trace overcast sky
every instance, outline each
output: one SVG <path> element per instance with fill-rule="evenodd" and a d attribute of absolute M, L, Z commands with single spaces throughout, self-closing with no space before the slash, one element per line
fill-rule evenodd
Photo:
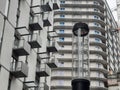
<path fill-rule="evenodd" d="M 108 3 L 110 7 L 115 18 L 116 21 L 117 19 L 117 12 L 113 10 L 116 8 L 116 0 L 107 0 Z"/>

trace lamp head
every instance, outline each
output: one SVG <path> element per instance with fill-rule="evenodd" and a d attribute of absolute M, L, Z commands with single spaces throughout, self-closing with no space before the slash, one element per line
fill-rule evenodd
<path fill-rule="evenodd" d="M 73 26 L 73 30 L 72 31 L 75 36 L 78 36 L 78 30 L 81 30 L 81 37 L 82 37 L 86 36 L 89 32 L 89 28 L 87 24 L 85 23 L 79 22 L 77 23 Z"/>

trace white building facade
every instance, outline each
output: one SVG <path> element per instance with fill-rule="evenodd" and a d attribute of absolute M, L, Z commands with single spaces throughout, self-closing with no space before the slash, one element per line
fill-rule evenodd
<path fill-rule="evenodd" d="M 60 61 L 59 68 L 55 69 L 52 70 L 51 81 L 52 81 L 51 90 L 71 90 L 71 81 L 74 76 L 73 77 L 72 66 L 72 60 L 74 60 L 74 58 L 72 56 L 73 53 L 72 52 L 73 48 L 72 43 L 73 43 L 72 34 L 72 29 L 75 23 L 80 22 L 82 22 L 87 23 L 90 29 L 87 42 L 89 43 L 89 50 L 90 70 L 90 76 L 91 86 L 91 90 L 107 90 L 107 76 L 109 73 L 109 72 L 113 73 L 118 71 L 119 61 L 119 48 L 118 39 L 119 41 L 118 34 L 113 30 L 118 27 L 117 26 L 116 21 L 115 21 L 111 12 L 106 1 L 106 0 L 60 0 L 60 10 L 55 11 L 54 16 L 54 30 L 58 33 L 59 39 L 58 37 L 58 42 L 60 46 L 60 48 L 58 57 L 59 63 Z"/>

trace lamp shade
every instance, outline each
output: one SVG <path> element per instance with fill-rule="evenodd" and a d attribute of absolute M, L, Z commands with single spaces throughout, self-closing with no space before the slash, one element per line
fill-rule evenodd
<path fill-rule="evenodd" d="M 86 36 L 89 32 L 89 28 L 87 24 L 85 23 L 79 22 L 77 23 L 73 26 L 73 27 L 72 31 L 75 36 L 78 36 L 78 30 L 81 30 L 81 37 L 82 37 Z"/>

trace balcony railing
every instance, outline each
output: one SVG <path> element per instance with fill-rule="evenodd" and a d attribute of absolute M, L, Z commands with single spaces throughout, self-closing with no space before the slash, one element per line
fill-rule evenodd
<path fill-rule="evenodd" d="M 36 90 L 36 89 L 38 86 L 36 82 L 34 81 L 27 81 L 23 82 L 23 90 Z"/>
<path fill-rule="evenodd" d="M 53 5 L 53 9 L 55 10 L 60 8 L 60 1 L 58 0 L 54 0 Z"/>
<path fill-rule="evenodd" d="M 47 51 L 50 52 L 58 52 L 59 48 L 59 47 L 58 43 L 54 40 L 53 41 L 51 40 L 49 44 L 47 46 Z"/>
<path fill-rule="evenodd" d="M 43 12 L 52 11 L 53 9 L 53 5 L 51 1 L 50 0 L 47 2 L 43 2 L 42 6 L 41 4 L 41 10 L 42 8 Z"/>
<path fill-rule="evenodd" d="M 37 66 L 36 73 L 38 76 L 39 77 L 45 77 L 50 75 L 50 71 L 49 67 L 45 64 L 41 64 L 41 66 Z"/>
<path fill-rule="evenodd" d="M 38 30 L 42 30 L 43 28 L 43 23 L 42 18 L 41 18 L 38 16 L 34 16 L 34 20 L 31 20 L 29 26 L 32 31 Z"/>
<path fill-rule="evenodd" d="M 11 63 L 11 67 L 10 71 L 12 75 L 13 75 L 17 78 L 26 77 L 28 76 L 28 68 L 27 64 L 26 64 L 21 61 L 17 62 L 13 62 Z"/>
<path fill-rule="evenodd" d="M 18 41 L 17 40 L 14 42 L 14 46 L 13 51 L 16 55 L 20 56 L 29 55 L 30 53 L 30 46 L 27 41 L 26 41 L 23 39 L 22 39 Z"/>
<path fill-rule="evenodd" d="M 52 58 L 48 61 L 47 60 L 47 65 L 51 68 L 57 68 L 58 66 L 58 59 L 54 57 L 50 57 Z"/>
<path fill-rule="evenodd" d="M 41 35 L 39 35 L 36 33 L 33 34 L 33 35 L 29 37 L 29 43 L 31 46 L 31 48 L 40 48 L 42 45 L 42 40 L 40 36 Z"/>

